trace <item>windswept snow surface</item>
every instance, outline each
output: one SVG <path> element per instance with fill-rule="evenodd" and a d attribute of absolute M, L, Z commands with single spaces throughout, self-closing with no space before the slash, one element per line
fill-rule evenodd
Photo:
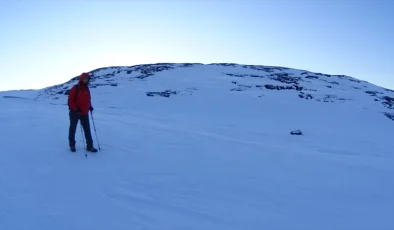
<path fill-rule="evenodd" d="M 1 139 L 0 168 L 0 230 L 6 230 L 63 230 L 190 229 L 234 230 L 265 229 L 330 230 L 334 229 L 383 230 L 394 229 L 394 153 L 393 148 L 394 122 L 381 114 L 385 107 L 369 100 L 369 95 L 347 91 L 343 93 L 354 99 L 347 103 L 330 103 L 301 99 L 292 91 L 263 91 L 251 88 L 244 91 L 230 91 L 232 76 L 211 73 L 211 68 L 225 68 L 215 66 L 207 67 L 197 66 L 192 76 L 185 68 L 166 73 L 158 73 L 145 79 L 128 80 L 116 75 L 111 78 L 118 85 L 97 87 L 91 90 L 95 110 L 93 114 L 101 151 L 84 156 L 83 141 L 79 125 L 76 135 L 77 153 L 68 151 L 68 109 L 65 104 L 67 96 L 59 94 L 57 99 L 39 90 L 35 96 L 30 92 L 0 92 L 0 135 Z M 176 95 L 168 97 L 147 96 L 145 92 L 183 89 L 191 94 Z M 262 78 L 239 78 L 244 85 L 262 84 Z M 290 131 L 301 129 L 304 136 L 291 136 Z M 97 143 L 91 119 L 91 127 L 96 147 Z M 338 88 L 349 89 L 341 83 Z M 309 85 L 318 89 L 318 83 Z M 223 83 L 230 79 L 229 85 Z"/>

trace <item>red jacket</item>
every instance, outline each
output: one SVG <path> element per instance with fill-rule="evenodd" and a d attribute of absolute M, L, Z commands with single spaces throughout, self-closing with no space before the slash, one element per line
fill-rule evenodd
<path fill-rule="evenodd" d="M 75 86 L 72 87 L 69 93 L 68 100 L 68 104 L 71 111 L 77 112 L 79 108 L 81 115 L 86 115 L 88 114 L 91 107 L 91 97 L 89 88 L 81 81 L 87 76 L 83 75 L 79 78 L 78 87 L 78 94 Z"/>

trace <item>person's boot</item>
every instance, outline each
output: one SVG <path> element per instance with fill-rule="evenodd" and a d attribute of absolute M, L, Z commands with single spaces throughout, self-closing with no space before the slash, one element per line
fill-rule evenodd
<path fill-rule="evenodd" d="M 76 152 L 76 150 L 75 145 L 70 145 L 70 149 L 72 152 Z"/>
<path fill-rule="evenodd" d="M 87 147 L 87 151 L 92 152 L 98 152 L 96 151 L 98 150 L 93 147 Z"/>
<path fill-rule="evenodd" d="M 69 146 L 71 151 L 74 152 L 76 151 L 75 145 L 75 141 L 69 141 Z"/>

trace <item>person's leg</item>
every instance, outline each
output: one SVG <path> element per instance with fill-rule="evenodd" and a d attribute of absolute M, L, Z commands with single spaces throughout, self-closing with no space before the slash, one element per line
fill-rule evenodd
<path fill-rule="evenodd" d="M 78 121 L 78 114 L 74 112 L 70 111 L 69 114 L 70 123 L 69 128 L 69 145 L 71 148 L 75 148 L 75 135 L 77 127 Z"/>
<path fill-rule="evenodd" d="M 85 115 L 87 116 L 80 116 L 81 124 L 84 130 L 85 137 L 87 146 L 86 146 L 88 150 L 93 148 L 93 142 L 90 127 L 89 119 L 89 115 Z"/>

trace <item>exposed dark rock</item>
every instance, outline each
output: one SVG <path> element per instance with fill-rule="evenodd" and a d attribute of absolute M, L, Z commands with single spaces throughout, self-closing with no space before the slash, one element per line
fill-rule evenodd
<path fill-rule="evenodd" d="M 302 91 L 304 88 L 302 86 L 294 85 L 295 89 L 298 91 Z"/>
<path fill-rule="evenodd" d="M 383 94 L 383 93 L 375 91 L 366 91 L 364 92 L 372 96 L 377 96 L 377 94 Z"/>
<path fill-rule="evenodd" d="M 96 69 L 88 73 L 92 74 L 90 75 L 95 75 L 96 73 L 102 70 L 114 69 L 118 69 L 121 67 L 117 66 L 113 66 L 111 67 L 104 67 Z M 79 79 L 79 75 L 78 77 L 75 78 Z"/>
<path fill-rule="evenodd" d="M 162 92 L 147 92 L 146 95 L 148 96 L 152 96 L 150 97 L 154 96 L 169 97 L 172 95 L 174 95 L 178 94 L 178 92 L 170 90 L 166 90 Z"/>
<path fill-rule="evenodd" d="M 263 78 L 266 76 L 256 75 L 247 75 L 254 78 Z"/>
<path fill-rule="evenodd" d="M 233 84 L 236 84 L 240 87 L 234 88 L 233 88 L 229 91 L 243 91 L 247 89 L 247 88 L 251 88 L 253 87 L 249 85 L 239 84 L 235 81 L 232 81 Z"/>
<path fill-rule="evenodd" d="M 283 83 L 290 84 L 298 84 L 298 80 L 299 81 L 302 79 L 299 77 L 293 77 L 288 75 L 290 74 L 284 73 L 278 73 L 269 75 L 270 79 L 278 81 Z"/>
<path fill-rule="evenodd" d="M 292 86 L 285 86 L 275 85 L 267 84 L 263 86 L 267 89 L 274 90 L 294 90 L 301 91 L 303 88 L 304 87 L 300 87 L 296 85 Z M 262 86 L 258 86 L 256 87 L 260 87 Z"/>
<path fill-rule="evenodd" d="M 236 77 L 244 77 L 244 75 L 235 74 L 227 73 L 223 73 L 226 75 Z"/>
<path fill-rule="evenodd" d="M 363 82 L 362 81 L 352 78 L 349 77 L 348 79 L 353 82 L 359 83 Z"/>
<path fill-rule="evenodd" d="M 200 63 L 184 63 L 179 66 L 180 67 L 191 67 L 197 65 L 203 65 Z"/>
<path fill-rule="evenodd" d="M 208 65 L 224 66 L 228 66 L 235 67 L 239 65 L 235 63 L 234 63 L 213 63 Z"/>
<path fill-rule="evenodd" d="M 265 77 L 260 75 L 244 74 L 238 74 L 224 73 L 226 75 L 230 76 L 243 78 L 246 77 L 260 78 L 264 78 Z"/>
<path fill-rule="evenodd" d="M 318 73 L 314 73 L 315 75 L 329 77 L 333 77 L 331 75 L 327 74 Z"/>
<path fill-rule="evenodd" d="M 302 131 L 300 130 L 293 130 L 295 131 L 291 131 L 290 134 L 293 135 L 303 135 Z"/>
<path fill-rule="evenodd" d="M 304 78 L 313 79 L 319 79 L 319 77 L 317 76 L 309 75 Z"/>
<path fill-rule="evenodd" d="M 345 80 L 346 79 L 353 82 L 360 83 L 364 81 L 359 80 L 349 76 L 343 75 L 333 75 L 333 76 L 338 78 L 342 80 Z"/>
<path fill-rule="evenodd" d="M 300 98 L 307 99 L 308 100 L 313 99 L 313 96 L 309 94 L 305 94 L 302 92 L 298 95 Z"/>
<path fill-rule="evenodd" d="M 394 102 L 394 98 L 388 96 L 384 96 L 383 99 L 387 101 L 389 103 L 393 103 Z"/>
<path fill-rule="evenodd" d="M 276 86 L 268 84 L 266 84 L 265 87 L 266 89 L 275 90 L 289 90 L 296 89 L 292 86 L 280 86 L 276 85 Z"/>
<path fill-rule="evenodd" d="M 116 75 L 112 73 L 111 74 L 107 74 L 103 75 L 100 76 L 100 79 L 104 78 L 105 79 L 111 79 Z M 95 79 L 97 78 L 93 78 L 91 79 Z"/>
<path fill-rule="evenodd" d="M 251 69 L 259 71 L 263 71 L 265 72 L 272 73 L 276 71 L 282 71 L 287 70 L 290 68 L 278 67 L 267 66 L 253 65 L 243 65 L 242 67 L 247 69 Z"/>
<path fill-rule="evenodd" d="M 155 73 L 167 70 L 169 70 L 175 68 L 172 65 L 168 64 L 165 65 L 161 64 L 156 64 L 154 65 L 144 65 L 140 67 L 138 67 L 133 70 L 138 71 L 139 71 L 144 75 L 148 75 L 150 76 L 154 74 Z"/>
<path fill-rule="evenodd" d="M 337 96 L 333 95 L 325 95 L 325 98 L 322 100 L 325 102 L 331 102 L 331 103 L 335 102 L 335 99 L 337 99 Z"/>
<path fill-rule="evenodd" d="M 382 102 L 383 106 L 385 106 L 385 107 L 390 109 L 394 109 L 394 98 L 387 96 L 382 97 L 382 99 L 386 101 Z"/>
<path fill-rule="evenodd" d="M 394 113 L 389 113 L 385 112 L 384 115 L 390 119 L 394 121 Z"/>
<path fill-rule="evenodd" d="M 144 66 L 159 66 L 163 65 L 166 66 L 173 66 L 176 64 L 174 63 L 156 63 L 154 64 L 147 64 Z"/>

